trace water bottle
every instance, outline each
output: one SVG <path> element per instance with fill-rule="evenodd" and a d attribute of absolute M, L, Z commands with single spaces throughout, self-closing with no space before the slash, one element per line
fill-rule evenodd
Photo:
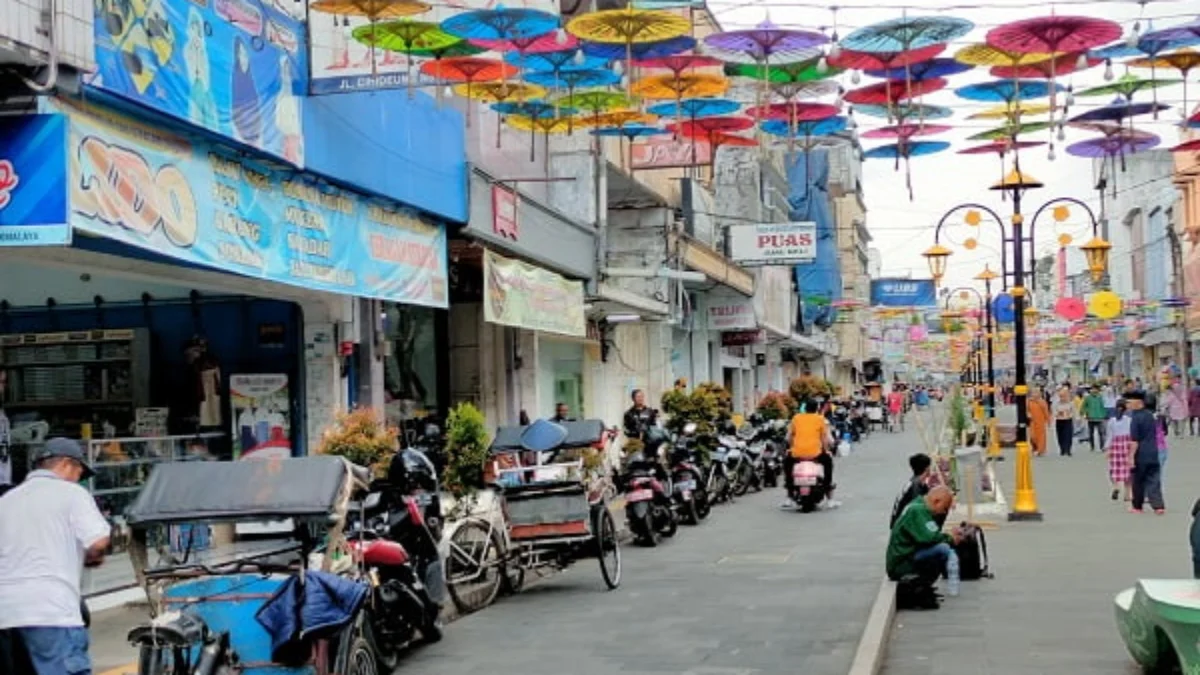
<path fill-rule="evenodd" d="M 946 562 L 947 582 L 947 593 L 950 597 L 954 597 L 959 594 L 960 580 L 960 568 L 959 559 L 956 552 L 951 550 Z"/>

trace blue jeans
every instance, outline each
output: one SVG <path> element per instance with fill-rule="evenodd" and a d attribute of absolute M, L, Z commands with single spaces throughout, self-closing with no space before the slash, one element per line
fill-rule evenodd
<path fill-rule="evenodd" d="M 23 641 L 36 675 L 91 675 L 91 664 L 88 652 L 88 631 L 82 627 L 25 627 L 16 629 Z"/>
<path fill-rule="evenodd" d="M 935 583 L 945 570 L 947 561 L 954 552 L 950 544 L 944 542 L 919 550 L 914 554 L 913 559 L 917 573 L 928 583 Z"/>

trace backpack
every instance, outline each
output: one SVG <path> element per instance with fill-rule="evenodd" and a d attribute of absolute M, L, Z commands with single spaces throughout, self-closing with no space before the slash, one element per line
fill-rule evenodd
<path fill-rule="evenodd" d="M 980 527 L 963 522 L 961 528 L 963 535 L 961 541 L 954 547 L 959 559 L 960 573 L 960 579 L 965 581 L 978 580 L 984 578 L 993 578 L 994 575 L 990 572 L 986 540 L 984 533 Z"/>

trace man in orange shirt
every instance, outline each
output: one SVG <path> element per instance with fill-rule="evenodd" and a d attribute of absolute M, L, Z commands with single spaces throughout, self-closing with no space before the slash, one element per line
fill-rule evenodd
<path fill-rule="evenodd" d="M 835 441 L 827 419 L 819 413 L 817 403 L 810 399 L 805 399 L 800 402 L 799 412 L 794 415 L 787 428 L 787 438 L 790 449 L 789 455 L 784 459 L 783 466 L 786 487 L 790 493 L 793 479 L 792 470 L 797 461 L 813 461 L 823 466 L 828 487 L 826 506 L 831 508 L 840 505 L 832 498 L 835 485 L 832 480 L 833 474 L 833 458 L 829 451 L 834 447 Z"/>

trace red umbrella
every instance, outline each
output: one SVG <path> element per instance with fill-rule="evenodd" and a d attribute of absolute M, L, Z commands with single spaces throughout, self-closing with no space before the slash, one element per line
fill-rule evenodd
<path fill-rule="evenodd" d="M 884 70 L 902 67 L 930 60 L 941 54 L 947 47 L 943 44 L 934 44 L 926 47 L 893 53 L 877 53 L 859 52 L 843 49 L 837 56 L 828 58 L 827 62 L 830 68 L 860 70 Z"/>
<path fill-rule="evenodd" d="M 1189 152 L 1191 151 L 1200 152 L 1200 139 L 1191 140 L 1171 148 L 1171 152 Z"/>
<path fill-rule="evenodd" d="M 746 117 L 724 116 L 715 116 L 690 120 L 679 123 L 668 125 L 666 129 L 678 135 L 708 142 L 711 147 L 710 164 L 714 162 L 720 145 L 741 146 L 754 146 L 758 143 L 751 139 L 733 135 L 731 133 L 751 129 L 754 125 L 754 121 Z"/>
<path fill-rule="evenodd" d="M 465 83 L 467 96 L 467 126 L 471 124 L 471 107 L 472 103 L 471 88 L 473 83 L 506 79 L 514 76 L 521 71 L 518 67 L 494 59 L 465 56 L 449 58 L 426 62 L 420 68 L 421 72 L 442 81 Z"/>
<path fill-rule="evenodd" d="M 890 106 L 898 102 L 931 93 L 945 88 L 948 82 L 945 78 L 932 78 L 913 82 L 891 80 L 853 90 L 844 95 L 844 100 L 851 103 L 862 105 L 885 105 Z"/>
<path fill-rule="evenodd" d="M 1082 298 L 1070 297 L 1059 298 L 1055 305 L 1054 312 L 1060 317 L 1069 321 L 1077 321 L 1083 319 L 1086 315 L 1086 306 Z"/>
<path fill-rule="evenodd" d="M 760 120 L 785 120 L 793 125 L 799 122 L 816 121 L 826 119 L 837 115 L 839 111 L 837 107 L 830 104 L 799 102 L 792 102 L 788 103 L 778 103 L 751 107 L 744 112 L 751 117 Z"/>
<path fill-rule="evenodd" d="M 916 137 L 934 135 L 948 131 L 953 128 L 948 125 L 939 125 L 907 123 L 865 131 L 860 137 L 868 139 L 898 139 L 905 140 Z"/>
<path fill-rule="evenodd" d="M 681 54 L 634 61 L 633 65 L 640 68 L 663 69 L 668 70 L 678 76 L 685 70 L 696 68 L 714 67 L 721 66 L 723 62 L 715 58 L 689 54 Z"/>
<path fill-rule="evenodd" d="M 986 35 L 987 44 L 996 48 L 1020 54 L 1037 53 L 1048 53 L 1052 55 L 1049 61 L 1050 80 L 1053 85 L 1057 71 L 1057 60 L 1064 58 L 1059 54 L 1083 52 L 1119 39 L 1122 34 L 1121 25 L 1110 20 L 1081 16 L 1051 16 L 1014 21 L 992 28 Z M 1051 102 L 1052 115 L 1056 105 L 1056 91 L 1051 86 Z"/>

